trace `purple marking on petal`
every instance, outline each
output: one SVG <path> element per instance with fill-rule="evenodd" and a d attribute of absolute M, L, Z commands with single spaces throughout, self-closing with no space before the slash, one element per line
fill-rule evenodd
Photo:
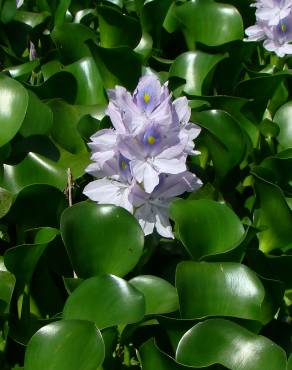
<path fill-rule="evenodd" d="M 128 159 L 120 153 L 119 155 L 118 162 L 119 171 L 122 177 L 123 178 L 127 181 L 129 182 L 133 179 L 132 178 L 130 167 L 130 160 Z"/>
<path fill-rule="evenodd" d="M 151 125 L 144 133 L 142 141 L 145 146 L 150 150 L 156 147 L 161 143 L 161 135 L 157 129 L 152 125 Z"/>

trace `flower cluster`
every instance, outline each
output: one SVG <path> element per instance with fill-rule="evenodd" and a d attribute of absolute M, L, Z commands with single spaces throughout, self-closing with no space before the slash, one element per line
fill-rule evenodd
<path fill-rule="evenodd" d="M 254 4 L 251 5 L 256 7 L 256 24 L 246 29 L 245 31 L 248 37 L 245 41 L 264 41 L 263 46 L 269 51 L 275 52 L 280 57 L 292 54 L 292 0 L 259 0 Z"/>
<path fill-rule="evenodd" d="M 109 102 L 106 113 L 110 118 L 114 128 L 100 130 L 92 136 L 89 145 L 92 151 L 92 162 L 85 171 L 100 179 L 90 182 L 84 189 L 84 194 L 91 199 L 102 204 L 108 203 L 123 207 L 133 214 L 138 220 L 146 235 L 152 233 L 155 227 L 158 233 L 165 237 L 173 238 L 172 231 L 168 215 L 169 204 L 175 197 L 187 191 L 193 191 L 201 186 L 201 181 L 193 174 L 187 170 L 186 163 L 187 156 L 196 154 L 193 141 L 200 132 L 200 128 L 194 124 L 189 122 L 191 112 L 186 98 L 182 97 L 172 101 L 166 84 L 162 85 L 155 76 L 149 75 L 141 78 L 133 94 L 120 86 L 108 91 L 109 97 Z"/>

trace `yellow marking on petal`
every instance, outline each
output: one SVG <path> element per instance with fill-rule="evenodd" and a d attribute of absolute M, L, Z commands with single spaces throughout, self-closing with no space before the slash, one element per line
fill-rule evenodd
<path fill-rule="evenodd" d="M 156 139 L 154 136 L 150 135 L 147 139 L 148 143 L 152 145 L 155 143 Z"/>
<path fill-rule="evenodd" d="M 123 159 L 121 162 L 121 166 L 122 170 L 125 170 L 127 168 L 127 164 Z"/>
<path fill-rule="evenodd" d="M 150 94 L 146 93 L 144 93 L 143 98 L 146 104 L 150 101 Z"/>
<path fill-rule="evenodd" d="M 286 32 L 287 28 L 287 26 L 284 22 L 283 24 L 282 22 L 281 27 L 282 32 Z"/>

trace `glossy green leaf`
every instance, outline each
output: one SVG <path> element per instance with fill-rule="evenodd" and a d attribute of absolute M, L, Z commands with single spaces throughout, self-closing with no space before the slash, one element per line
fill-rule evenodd
<path fill-rule="evenodd" d="M 275 180 L 275 184 L 281 187 L 282 190 L 287 194 L 292 194 L 292 184 L 291 182 L 292 178 L 292 174 L 290 170 L 292 165 L 292 147 L 283 151 L 278 153 L 278 154 L 267 158 L 262 162 L 260 166 L 270 171 L 272 176 L 274 176 Z"/>
<path fill-rule="evenodd" d="M 96 40 L 96 34 L 89 28 L 81 24 L 71 23 L 65 23 L 60 26 L 55 28 L 52 33 L 52 38 L 57 45 L 60 46 L 60 51 L 62 56 L 62 60 L 65 64 L 72 63 L 82 58 L 91 56 L 89 49 L 85 42 L 87 40 Z"/>
<path fill-rule="evenodd" d="M 28 85 L 27 87 L 37 94 L 40 99 L 56 99 L 58 98 L 66 100 L 69 103 L 74 103 L 76 99 L 77 89 L 77 81 L 71 73 L 64 71 L 57 73 L 53 75 L 43 83 L 38 85 Z"/>
<path fill-rule="evenodd" d="M 236 88 L 235 95 L 250 99 L 252 99 L 252 101 L 249 105 L 258 120 L 261 120 L 269 99 L 271 99 L 275 91 L 279 86 L 283 80 L 287 76 L 284 72 L 277 75 L 269 75 L 259 76 L 242 81 L 238 84 Z"/>
<path fill-rule="evenodd" d="M 160 314 L 167 313 L 175 311 L 179 309 L 178 296 L 175 287 L 165 280 L 155 276 L 147 275 L 143 275 L 135 277 L 128 281 L 132 285 L 144 295 L 146 304 L 145 313 L 146 315 L 155 314 Z"/>
<path fill-rule="evenodd" d="M 256 335 L 235 323 L 221 319 L 211 319 L 196 325 L 183 336 L 178 346 L 176 354 L 176 358 L 179 363 L 196 368 L 202 368 L 217 363 L 221 364 L 227 368 L 233 370 L 260 370 L 264 369 L 275 370 L 286 369 L 286 355 L 282 348 L 278 346 L 266 337 Z"/>
<path fill-rule="evenodd" d="M 33 135 L 40 135 L 48 133 L 52 125 L 53 121 L 53 115 L 51 110 L 48 105 L 42 102 L 32 91 L 28 91 L 29 100 L 27 109 L 25 117 L 21 127 L 19 131 L 21 135 L 25 137 Z"/>
<path fill-rule="evenodd" d="M 62 100 L 53 100 L 48 104 L 53 112 L 53 124 L 51 132 L 53 139 L 63 148 L 73 154 L 76 154 L 83 151 L 86 151 L 86 146 L 77 129 L 77 125 L 80 118 L 79 112 L 74 105 L 70 105 Z"/>
<path fill-rule="evenodd" d="M 161 28 L 166 16 L 170 6 L 171 6 L 172 0 L 145 0 L 141 11 L 141 15 L 140 15 L 142 27 L 143 27 L 143 31 L 149 32 L 156 36 L 161 32 Z"/>
<path fill-rule="evenodd" d="M 60 158 L 58 162 L 59 165 L 66 169 L 70 168 L 72 176 L 74 180 L 79 178 L 83 176 L 85 171 L 85 169 L 91 162 L 90 157 L 90 153 L 88 152 L 81 152 L 77 154 L 73 154 L 65 150 L 66 149 L 59 148 L 60 152 Z"/>
<path fill-rule="evenodd" d="M 14 1 L 8 0 L 2 0 L 2 4 L 1 13 L 0 19 L 1 17 L 1 22 L 6 23 L 10 22 L 14 17 L 16 12 L 16 4 Z"/>
<path fill-rule="evenodd" d="M 5 69 L 5 71 L 7 70 L 11 76 L 11 77 L 15 78 L 24 77 L 29 77 L 33 71 L 34 69 L 38 67 L 40 63 L 39 59 L 35 59 L 35 60 L 24 63 L 16 66 L 12 66 Z"/>
<path fill-rule="evenodd" d="M 25 116 L 28 103 L 28 96 L 27 92 L 20 83 L 2 74 L 0 77 L 0 147 L 9 142 L 15 135 L 18 131 L 21 126 Z"/>
<path fill-rule="evenodd" d="M 41 184 L 35 184 L 24 187 L 18 194 L 15 201 L 6 216 L 9 221 L 10 222 L 18 225 L 25 229 L 35 228 L 44 226 L 59 227 L 60 219 L 61 214 L 66 207 L 68 203 L 64 193 L 53 186 Z"/>
<path fill-rule="evenodd" d="M 186 80 L 186 83 L 183 88 L 180 88 L 179 91 L 183 90 L 186 93 L 192 95 L 202 95 L 204 86 L 204 82 L 206 78 L 212 71 L 215 67 L 222 59 L 226 58 L 226 55 L 220 54 L 208 54 L 204 52 L 198 50 L 193 52 L 186 52 L 179 55 L 173 62 L 170 69 L 170 77 L 173 76 L 181 78 Z"/>
<path fill-rule="evenodd" d="M 48 228 L 40 229 L 41 239 L 36 239 L 35 244 L 25 244 L 14 247 L 7 250 L 4 255 L 4 262 L 7 269 L 14 274 L 19 282 L 23 284 L 30 283 L 33 274 L 37 264 L 40 258 L 44 252 L 48 244 L 55 238 L 58 233 L 57 229 Z"/>
<path fill-rule="evenodd" d="M 188 45 L 189 49 L 193 49 L 197 41 L 210 46 L 216 46 L 236 40 L 241 40 L 243 37 L 243 24 L 241 16 L 237 9 L 231 5 L 227 4 L 218 3 L 212 0 L 191 0 L 175 8 L 175 14 L 178 19 Z"/>
<path fill-rule="evenodd" d="M 256 221 L 256 226 L 263 230 L 258 235 L 261 250 L 266 253 L 270 252 L 274 249 L 278 249 L 286 247 L 291 244 L 292 238 L 292 214 L 286 202 L 282 192 L 278 186 L 271 183 L 263 178 L 262 173 L 258 170 L 253 170 L 256 177 L 255 187 L 259 201 L 260 207 L 257 214 Z"/>
<path fill-rule="evenodd" d="M 4 165 L 4 174 L 0 182 L 1 186 L 13 193 L 17 193 L 26 186 L 34 184 L 45 184 L 53 186 L 63 191 L 67 182 L 66 170 L 58 165 L 58 164 L 36 153 L 29 153 L 21 163 L 14 165 Z"/>
<path fill-rule="evenodd" d="M 141 359 L 142 367 L 143 370 L 151 370 L 155 369 L 164 370 L 186 370 L 187 367 L 180 365 L 173 359 L 169 356 L 159 350 L 155 344 L 153 338 L 144 343 L 141 347 L 139 351 L 139 355 Z"/>
<path fill-rule="evenodd" d="M 176 278 L 176 285 L 179 295 L 180 309 L 182 317 L 188 319 L 200 318 L 210 316 L 229 316 L 254 320 L 261 320 L 262 316 L 262 305 L 265 295 L 265 291 L 263 285 L 254 272 L 242 264 L 230 262 L 214 263 L 200 262 L 181 262 L 177 267 Z"/>
<path fill-rule="evenodd" d="M 12 193 L 6 190 L 7 189 L 0 188 L 0 218 L 1 218 L 6 215 L 9 210 L 11 206 L 13 201 L 13 197 Z"/>
<path fill-rule="evenodd" d="M 100 47 L 92 43 L 89 43 L 90 49 L 92 53 L 103 81 L 104 86 L 106 89 L 115 87 L 115 85 L 122 85 L 131 90 L 135 88 L 141 75 L 142 70 L 141 61 L 138 55 L 134 53 L 131 49 L 127 47 L 105 48 Z"/>
<path fill-rule="evenodd" d="M 225 205 L 208 199 L 202 199 L 200 200 L 179 200 L 174 202 L 171 207 L 171 215 L 176 225 L 179 238 L 182 242 L 187 250 L 194 259 L 199 259 L 205 256 L 221 253 L 232 249 L 240 241 L 244 234 L 244 229 L 236 214 L 229 208 Z"/>
<path fill-rule="evenodd" d="M 93 321 L 97 327 L 101 329 L 117 325 L 137 322 L 143 319 L 145 311 L 144 295 L 124 280 L 113 275 L 104 275 L 90 278 L 84 281 L 75 289 L 66 302 L 63 313 L 64 319 L 79 319 Z"/>
<path fill-rule="evenodd" d="M 68 209 L 63 213 L 61 221 L 61 233 L 74 269 L 79 277 L 88 277 L 104 273 L 111 273 L 119 276 L 123 276 L 132 270 L 137 263 L 142 254 L 144 241 L 144 236 L 139 224 L 132 215 L 122 208 L 110 205 L 98 205 L 92 202 L 81 202 Z"/>
<path fill-rule="evenodd" d="M 56 8 L 54 16 L 54 21 L 55 27 L 61 26 L 64 22 L 66 18 L 66 12 L 67 12 L 71 2 L 71 0 L 61 0 Z"/>
<path fill-rule="evenodd" d="M 99 6 L 98 9 L 98 13 L 100 36 L 100 46 L 107 48 L 119 47 L 123 46 L 134 47 L 138 44 L 142 34 L 140 25 L 138 21 L 134 18 L 123 13 L 119 10 L 109 6 Z"/>
<path fill-rule="evenodd" d="M 107 103 L 107 98 L 102 83 L 102 79 L 94 61 L 92 57 L 87 57 L 81 59 L 74 63 L 63 68 L 63 70 L 71 73 L 75 78 L 77 82 L 77 94 L 75 104 L 87 105 L 91 105 L 98 104 L 104 107 Z"/>
<path fill-rule="evenodd" d="M 96 328 L 94 324 L 86 321 L 74 320 L 61 321 L 63 320 L 49 324 L 42 328 L 33 336 L 28 344 L 25 357 L 24 370 L 35 370 L 39 369 L 48 370 L 81 370 L 95 370 L 102 364 L 104 357 L 104 343 L 100 331 Z"/>
<path fill-rule="evenodd" d="M 280 108 L 276 113 L 274 117 L 274 122 L 276 122 L 280 129 L 280 132 L 277 138 L 277 140 L 279 143 L 282 149 L 291 148 L 292 146 L 292 130 L 291 126 L 290 121 L 292 110 L 292 102 L 288 102 L 281 107 Z"/>
<path fill-rule="evenodd" d="M 192 120 L 207 130 L 203 137 L 203 142 L 209 150 L 215 169 L 221 179 L 235 166 L 243 160 L 246 152 L 247 144 L 246 136 L 245 135 L 238 123 L 232 116 L 223 111 L 217 110 L 207 110 L 209 111 L 197 112 L 192 113 Z"/>
<path fill-rule="evenodd" d="M 50 14 L 47 9 L 43 9 L 45 10 L 39 13 L 24 11 L 25 10 L 18 9 L 17 11 L 14 19 L 19 22 L 23 23 L 32 28 L 34 28 L 43 23 L 48 18 Z"/>
<path fill-rule="evenodd" d="M 0 271 L 0 312 L 1 314 L 10 312 L 9 311 L 9 307 L 12 297 L 16 280 L 14 275 L 7 271 Z"/>
<path fill-rule="evenodd" d="M 292 368 L 292 357 L 290 354 L 287 366 L 287 370 L 291 370 Z"/>

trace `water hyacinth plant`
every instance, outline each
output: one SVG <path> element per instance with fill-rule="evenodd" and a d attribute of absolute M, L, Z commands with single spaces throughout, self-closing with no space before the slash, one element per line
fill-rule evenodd
<path fill-rule="evenodd" d="M 248 37 L 245 41 L 263 41 L 263 45 L 267 50 L 275 53 L 280 57 L 292 54 L 292 2 L 289 0 L 260 0 L 251 5 L 256 7 L 256 24 L 247 28 L 245 31 Z"/>
<path fill-rule="evenodd" d="M 291 34 L 292 0 L 1 0 L 0 6 L 0 370 L 292 370 L 292 71 Z"/>
<path fill-rule="evenodd" d="M 103 177 L 90 183 L 84 189 L 84 195 L 101 204 L 113 204 L 123 207 L 135 215 L 143 229 L 145 235 L 151 234 L 155 226 L 159 234 L 165 237 L 173 238 L 168 213 L 168 206 L 173 198 L 187 191 L 191 192 L 199 188 L 202 183 L 195 175 L 187 171 L 186 162 L 187 156 L 198 154 L 194 149 L 194 140 L 200 132 L 200 128 L 196 125 L 189 122 L 191 112 L 187 99 L 183 97 L 172 100 L 166 84 L 162 86 L 156 76 L 144 76 L 140 80 L 132 96 L 125 88 L 118 86 L 109 92 L 110 101 L 106 112 L 111 119 L 114 129 L 104 129 L 99 131 L 91 137 L 90 147 L 92 151 L 91 159 L 95 162 L 87 167 L 86 171 L 97 177 Z"/>

